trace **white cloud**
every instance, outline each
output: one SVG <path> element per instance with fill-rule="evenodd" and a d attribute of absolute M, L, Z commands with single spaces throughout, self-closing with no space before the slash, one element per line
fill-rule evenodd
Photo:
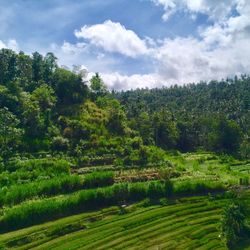
<path fill-rule="evenodd" d="M 239 15 L 235 16 L 228 17 L 227 19 L 222 22 L 215 22 L 215 24 L 201 31 L 200 34 L 204 40 L 205 43 L 212 45 L 217 43 L 217 46 L 227 46 L 236 41 L 244 39 L 250 40 L 250 2 L 246 2 L 242 0 L 238 0 L 236 7 Z"/>
<path fill-rule="evenodd" d="M 163 6 L 165 12 L 163 16 L 162 17 L 164 21 L 167 21 L 172 14 L 174 13 L 177 7 L 178 3 L 177 4 L 176 0 L 151 0 L 152 2 L 158 6 L 161 5 Z"/>
<path fill-rule="evenodd" d="M 75 31 L 76 38 L 82 38 L 88 40 L 92 44 L 103 49 L 108 52 L 116 52 L 124 55 L 130 57 L 134 57 L 147 54 L 147 47 L 145 41 L 139 38 L 139 37 L 134 31 L 126 29 L 123 25 L 107 20 L 102 24 L 98 24 L 90 26 L 83 26 L 79 31 Z"/>
<path fill-rule="evenodd" d="M 102 24 L 82 27 L 80 31 L 75 31 L 75 34 L 78 39 L 84 39 L 84 43 L 78 41 L 75 45 L 67 42 L 57 48 L 57 54 L 66 65 L 77 63 L 86 65 L 92 71 L 99 71 L 105 82 L 110 89 L 129 89 L 133 88 L 169 86 L 171 84 L 181 84 L 206 80 L 219 79 L 229 77 L 238 74 L 250 74 L 250 48 L 249 44 L 250 38 L 250 1 L 244 0 L 224 0 L 220 1 L 210 0 L 151 0 L 156 4 L 164 7 L 166 15 L 163 19 L 167 20 L 176 11 L 181 9 L 190 14 L 191 17 L 202 13 L 207 14 L 212 21 L 209 26 L 203 26 L 198 28 L 199 37 L 190 36 L 186 37 L 165 38 L 159 41 L 148 37 L 141 39 L 133 30 L 128 30 L 119 23 L 115 23 L 111 21 L 107 21 Z M 121 58 L 113 54 L 115 52 L 138 60 L 141 58 L 151 72 L 140 74 L 124 74 L 122 70 L 118 70 L 114 65 L 119 65 Z M 237 11 L 237 15 L 232 15 L 232 10 Z"/>
<path fill-rule="evenodd" d="M 11 39 L 6 42 L 8 43 L 6 43 L 1 40 L 0 41 L 0 49 L 3 48 L 14 50 L 14 51 L 19 52 L 19 46 L 16 40 L 12 39 Z"/>
<path fill-rule="evenodd" d="M 7 48 L 6 44 L 0 40 L 0 49 L 5 48 Z"/>
<path fill-rule="evenodd" d="M 117 72 L 111 73 L 113 74 L 102 73 L 101 76 L 105 83 L 108 87 L 110 89 L 122 90 L 126 90 L 138 88 L 147 88 L 145 87 L 153 88 L 158 86 L 158 88 L 160 83 L 159 80 L 160 80 L 158 75 L 156 74 L 143 74 L 145 75 L 138 74 L 134 74 L 129 76 L 127 75 L 121 74 Z"/>
<path fill-rule="evenodd" d="M 68 42 L 64 41 L 63 45 L 61 47 L 62 51 L 67 54 L 75 54 L 79 53 L 84 52 L 84 51 L 86 48 L 86 43 L 80 43 L 72 44 Z"/>
<path fill-rule="evenodd" d="M 163 16 L 162 17 L 164 21 L 166 21 L 177 11 L 188 11 L 192 13 L 202 13 L 207 15 L 211 18 L 209 19 L 218 20 L 222 20 L 226 18 L 237 3 L 244 1 L 245 0 L 219 0 L 221 1 L 215 0 L 151 0 L 152 2 L 158 6 L 162 6 L 163 7 L 165 12 Z"/>

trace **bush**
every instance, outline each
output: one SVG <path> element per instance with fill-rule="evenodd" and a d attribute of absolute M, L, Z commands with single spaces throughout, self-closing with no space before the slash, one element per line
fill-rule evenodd
<path fill-rule="evenodd" d="M 49 158 L 45 158 L 41 159 L 37 159 L 19 160 L 19 159 L 8 162 L 5 169 L 11 172 L 18 171 L 39 171 L 44 173 L 44 172 L 56 175 L 61 174 L 68 174 L 70 171 L 70 166 L 71 164 L 67 161 L 63 159 Z"/>
<path fill-rule="evenodd" d="M 97 172 L 99 171 L 95 172 L 85 175 L 84 180 L 84 187 L 89 188 L 100 187 L 112 185 L 114 182 L 114 173 L 112 172 L 102 171 L 104 172 Z"/>
<path fill-rule="evenodd" d="M 242 185 L 249 185 L 249 177 L 245 176 L 247 177 L 240 178 L 239 180 L 239 184 Z"/>
<path fill-rule="evenodd" d="M 210 192 L 210 191 L 217 192 L 224 191 L 225 189 L 224 185 L 223 184 L 218 182 L 204 181 L 199 180 L 195 181 L 193 180 L 189 180 L 187 181 L 183 181 L 175 183 L 173 190 L 173 193 L 176 195 L 196 194 L 206 194 Z"/>
<path fill-rule="evenodd" d="M 4 172 L 0 173 L 0 186 L 3 187 L 5 186 L 8 187 L 12 185 L 28 183 L 32 181 L 40 180 L 49 179 L 62 175 L 69 175 L 70 171 L 70 167 L 71 163 L 63 159 L 52 158 L 30 159 L 26 159 L 26 160 L 15 157 L 6 163 L 4 167 Z"/>
<path fill-rule="evenodd" d="M 246 216 L 243 207 L 239 204 L 233 203 L 229 205 L 224 209 L 222 220 L 221 223 L 222 233 L 225 238 L 227 246 L 231 249 L 232 245 L 233 247 L 239 239 L 244 233 Z"/>
<path fill-rule="evenodd" d="M 51 146 L 53 150 L 58 151 L 65 151 L 69 149 L 69 140 L 66 138 L 60 136 L 56 136 L 58 137 L 54 137 L 52 140 L 52 142 Z"/>

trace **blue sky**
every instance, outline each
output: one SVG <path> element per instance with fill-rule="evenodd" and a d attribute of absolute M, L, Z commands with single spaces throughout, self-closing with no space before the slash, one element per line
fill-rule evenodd
<path fill-rule="evenodd" d="M 126 89 L 141 87 L 169 86 L 171 84 L 180 84 L 205 80 L 219 79 L 242 73 L 249 73 L 250 65 L 250 49 L 246 47 L 250 40 L 250 19 L 250 3 L 246 0 L 223 0 L 219 2 L 215 0 L 95 0 L 7 0 L 0 0 L 0 47 L 8 47 L 17 51 L 22 50 L 28 53 L 38 51 L 43 54 L 50 51 L 54 52 L 58 58 L 59 64 L 66 65 L 71 68 L 73 64 L 81 65 L 89 71 L 89 77 L 95 72 L 100 72 L 109 88 Z M 238 51 L 245 47 L 244 52 Z"/>

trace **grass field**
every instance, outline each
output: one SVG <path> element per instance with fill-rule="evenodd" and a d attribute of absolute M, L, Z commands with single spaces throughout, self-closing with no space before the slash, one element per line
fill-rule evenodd
<path fill-rule="evenodd" d="M 224 241 L 220 237 L 220 223 L 222 208 L 228 203 L 228 199 L 201 197 L 190 197 L 173 201 L 170 205 L 153 205 L 145 207 L 139 204 L 136 204 L 126 207 L 127 213 L 120 215 L 118 207 L 113 207 L 95 212 L 82 214 L 68 217 L 55 221 L 1 235 L 0 240 L 2 249 L 89 249 L 226 249 Z M 242 243 L 241 249 L 249 249 L 248 240 Z M 250 200 L 250 193 L 246 198 Z"/>
<path fill-rule="evenodd" d="M 89 166 L 78 168 L 72 164 L 65 168 L 63 164 L 55 164 L 56 160 L 49 160 L 27 161 L 33 164 L 31 169 L 37 169 L 37 173 L 30 176 L 25 164 L 14 165 L 11 171 L 3 173 L 1 177 L 2 183 L 8 180 L 1 190 L 0 195 L 0 222 L 2 226 L 0 237 L 0 249 L 133 249 L 227 249 L 220 230 L 222 211 L 230 200 L 219 195 L 223 190 L 214 188 L 221 184 L 226 188 L 240 191 L 249 188 L 249 174 L 250 168 L 249 161 L 240 161 L 229 157 L 200 152 L 202 153 L 168 154 L 166 160 L 170 163 L 165 166 L 131 166 L 121 167 L 113 165 L 105 166 Z M 177 190 L 173 196 L 168 196 L 153 185 L 147 189 L 147 185 L 154 182 L 163 183 L 162 170 L 169 170 L 173 190 Z M 250 249 L 249 238 L 239 242 L 237 249 Z M 115 200 L 106 204 L 100 203 L 95 206 L 86 202 L 94 198 L 96 193 L 100 194 L 91 202 L 108 201 L 110 197 Z M 146 197 L 152 199 L 166 197 L 156 204 L 140 201 Z M 202 192 L 201 185 L 192 186 L 197 182 L 205 183 L 207 187 L 211 186 L 207 192 Z M 127 204 L 125 210 L 117 206 L 102 208 L 111 205 L 123 204 Z M 123 190 L 126 194 L 131 189 L 131 199 L 125 200 Z M 102 183 L 109 172 L 112 176 L 111 181 Z M 245 196 L 250 208 L 250 192 L 247 191 Z M 129 190 L 122 189 L 122 185 L 127 182 L 129 183 Z M 103 192 L 96 190 L 97 186 L 106 186 Z M 210 192 L 214 193 L 214 196 L 196 196 Z M 21 184 L 15 186 L 16 179 L 20 180 Z M 93 187 L 92 191 L 84 190 Z M 37 177 L 45 175 L 41 180 Z M 241 183 L 241 179 L 247 182 Z"/>

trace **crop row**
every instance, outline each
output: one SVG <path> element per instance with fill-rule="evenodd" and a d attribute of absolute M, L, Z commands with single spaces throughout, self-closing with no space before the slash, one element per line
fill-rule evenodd
<path fill-rule="evenodd" d="M 49 196 L 53 196 L 59 194 L 69 193 L 75 191 L 86 188 L 92 188 L 106 186 L 114 184 L 114 174 L 111 172 L 92 172 L 94 173 L 87 174 L 84 178 L 80 176 L 76 175 L 66 175 L 58 177 L 53 178 L 48 180 L 44 180 L 20 185 L 12 185 L 10 188 L 1 190 L 0 193 L 0 206 L 9 205 L 11 206 L 22 202 L 28 199 L 36 197 Z"/>
<path fill-rule="evenodd" d="M 90 210 L 107 206 L 112 205 L 141 200 L 145 198 L 156 199 L 163 197 L 191 194 L 204 194 L 210 192 L 220 191 L 224 190 L 224 186 L 219 183 L 213 183 L 205 181 L 189 181 L 172 184 L 171 182 L 165 182 L 153 181 L 155 182 L 137 183 L 122 183 L 107 187 L 80 191 L 64 198 L 56 199 L 47 199 L 24 203 L 14 207 L 4 210 L 2 217 L 0 217 L 0 230 L 3 232 L 28 226 L 41 223 L 42 222 Z"/>

